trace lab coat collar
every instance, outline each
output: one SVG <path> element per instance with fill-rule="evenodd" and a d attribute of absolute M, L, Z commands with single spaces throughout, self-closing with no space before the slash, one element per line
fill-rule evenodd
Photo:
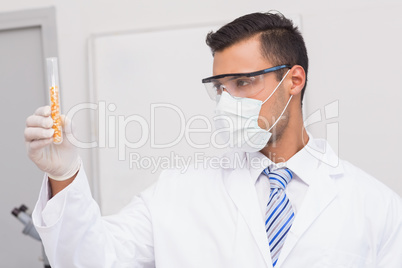
<path fill-rule="evenodd" d="M 321 139 L 312 139 L 305 147 L 303 151 L 294 158 L 288 161 L 288 167 L 295 171 L 298 175 L 309 182 L 309 187 L 300 209 L 296 217 L 288 234 L 277 263 L 278 267 L 282 265 L 304 233 L 308 230 L 313 223 L 337 196 L 338 192 L 335 181 L 336 177 L 344 172 L 342 163 L 338 157 L 326 141 Z M 303 161 L 297 162 L 299 156 L 310 160 L 311 164 L 307 168 L 302 166 Z"/>
<path fill-rule="evenodd" d="M 314 139 L 310 133 L 308 133 L 309 137 L 308 143 L 298 152 L 287 161 L 284 165 L 294 172 L 302 180 L 308 185 L 310 185 L 318 167 L 323 166 L 327 171 L 329 175 L 334 175 L 343 173 L 343 167 L 338 157 L 332 149 L 328 142 L 322 139 Z"/>
<path fill-rule="evenodd" d="M 330 175 L 342 174 L 344 171 L 343 165 L 338 156 L 326 140 L 322 139 L 310 139 L 309 143 L 303 148 L 306 154 L 309 154 L 319 161 L 318 165 L 321 165 L 325 167 Z"/>

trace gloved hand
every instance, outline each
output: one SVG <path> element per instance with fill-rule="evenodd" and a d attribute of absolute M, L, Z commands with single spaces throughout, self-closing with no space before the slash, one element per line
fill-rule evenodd
<path fill-rule="evenodd" d="M 34 114 L 28 117 L 26 121 L 25 135 L 25 139 L 27 147 L 27 152 L 29 157 L 42 171 L 46 172 L 51 179 L 62 181 L 71 178 L 79 170 L 81 161 L 76 148 L 68 140 L 66 136 L 67 135 L 71 134 L 71 121 L 62 116 L 63 134 L 63 142 L 60 144 L 53 144 L 53 137 L 54 130 L 52 129 L 53 121 L 51 117 L 50 118 L 51 112 L 50 106 L 44 106 L 37 109 Z"/>

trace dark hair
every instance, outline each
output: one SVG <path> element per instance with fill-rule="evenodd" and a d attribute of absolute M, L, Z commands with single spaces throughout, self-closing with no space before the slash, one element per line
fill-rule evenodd
<path fill-rule="evenodd" d="M 304 68 L 306 75 L 306 83 L 301 92 L 301 100 L 302 102 L 307 83 L 308 59 L 307 52 L 303 38 L 297 27 L 293 25 L 293 22 L 279 13 L 253 13 L 240 17 L 225 25 L 215 32 L 208 33 L 206 40 L 207 45 L 210 47 L 213 55 L 217 52 L 221 51 L 239 42 L 251 38 L 260 33 L 261 49 L 262 55 L 274 65 L 288 64 L 292 66 L 299 65 Z M 287 69 L 283 69 L 277 72 L 277 78 L 280 82 Z"/>

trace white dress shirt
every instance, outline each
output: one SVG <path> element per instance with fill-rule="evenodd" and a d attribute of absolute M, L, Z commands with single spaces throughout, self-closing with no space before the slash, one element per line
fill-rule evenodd
<path fill-rule="evenodd" d="M 265 220 L 266 206 L 269 200 L 270 191 L 271 191 L 268 177 L 261 172 L 267 167 L 269 167 L 271 171 L 284 167 L 289 168 L 293 173 L 293 177 L 286 187 L 285 191 L 292 205 L 293 210 L 296 216 L 306 194 L 309 186 L 309 179 L 318 166 L 318 159 L 311 154 L 307 149 L 312 147 L 312 139 L 309 139 L 309 143 L 304 147 L 286 162 L 275 163 L 260 152 L 251 153 L 247 155 L 249 164 L 252 158 L 257 163 L 267 163 L 267 166 L 260 165 L 250 168 L 251 175 L 255 182 L 255 186 L 263 217 Z"/>

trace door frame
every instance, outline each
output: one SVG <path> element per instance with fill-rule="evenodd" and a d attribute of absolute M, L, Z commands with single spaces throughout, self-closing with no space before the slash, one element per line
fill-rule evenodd
<path fill-rule="evenodd" d="M 56 12 L 55 7 L 45 7 L 47 8 L 32 9 L 19 11 L 5 12 L 0 12 L 0 30 L 11 30 L 21 28 L 40 27 L 41 31 L 42 41 L 42 48 L 44 57 L 58 57 L 58 52 L 57 39 Z"/>
<path fill-rule="evenodd" d="M 41 8 L 6 12 L 0 12 L 0 31 L 15 30 L 26 28 L 30 28 L 39 27 L 41 32 L 42 51 L 43 55 L 42 63 L 43 73 L 44 74 L 43 81 L 46 81 L 46 58 L 51 57 L 58 57 L 57 27 L 56 22 L 56 10 L 54 6 Z M 46 98 L 49 99 L 49 91 L 44 88 Z M 61 74 L 59 80 L 62 81 Z M 61 100 L 61 105 L 63 105 Z"/>

